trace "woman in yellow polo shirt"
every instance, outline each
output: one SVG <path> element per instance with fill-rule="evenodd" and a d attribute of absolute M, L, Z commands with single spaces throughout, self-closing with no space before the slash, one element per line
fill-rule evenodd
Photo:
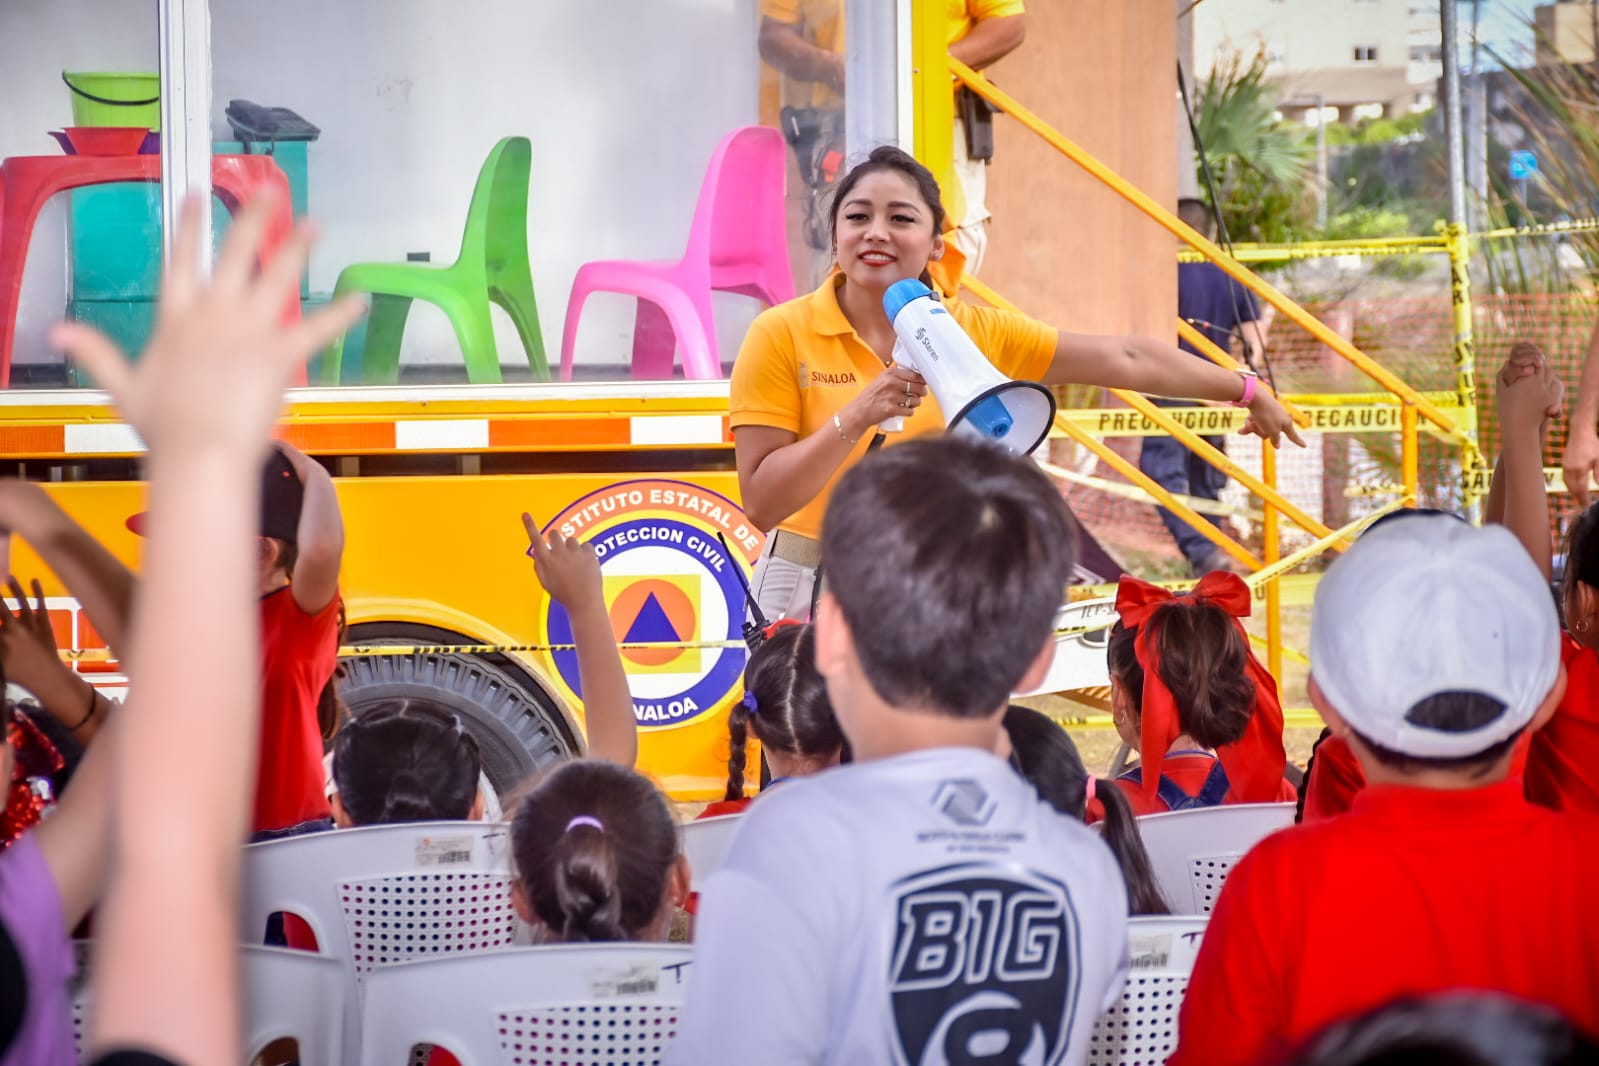
<path fill-rule="evenodd" d="M 895 335 L 883 307 L 883 293 L 893 282 L 918 277 L 928 284 L 927 263 L 945 256 L 944 215 L 937 183 L 929 171 L 900 148 L 878 147 L 840 182 L 832 205 L 831 230 L 839 269 L 810 294 L 765 311 L 752 323 L 732 370 L 730 411 L 743 509 L 757 527 L 773 532 L 756 572 L 754 594 L 766 617 L 808 617 L 822 516 L 833 485 L 844 470 L 865 455 L 875 426 L 891 416 L 911 416 L 893 440 L 944 430 L 944 420 L 920 375 L 892 364 Z M 1018 313 L 949 301 L 948 310 L 998 369 L 1009 377 L 1057 384 L 1080 383 L 1173 397 L 1239 403 L 1251 411 L 1245 428 L 1276 444 L 1282 434 L 1303 445 L 1290 417 L 1269 390 L 1248 378 L 1164 343 L 1137 337 L 1080 335 L 1062 332 Z"/>

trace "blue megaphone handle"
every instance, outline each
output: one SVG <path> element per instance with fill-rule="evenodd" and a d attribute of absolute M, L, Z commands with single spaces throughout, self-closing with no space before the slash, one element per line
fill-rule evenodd
<path fill-rule="evenodd" d="M 983 437 L 994 440 L 1002 440 L 1012 431 L 1014 424 L 1014 418 L 999 395 L 991 395 L 973 404 L 964 414 L 964 420 L 974 427 Z"/>
<path fill-rule="evenodd" d="M 933 291 L 919 280 L 913 278 L 902 280 L 891 285 L 885 290 L 883 298 L 884 306 L 888 318 L 891 324 L 904 307 L 915 299 L 931 296 Z"/>

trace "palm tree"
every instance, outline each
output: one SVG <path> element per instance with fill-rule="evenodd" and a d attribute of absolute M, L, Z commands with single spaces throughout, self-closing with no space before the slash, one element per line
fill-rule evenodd
<path fill-rule="evenodd" d="M 1266 79 L 1267 61 L 1263 50 L 1247 62 L 1236 53 L 1214 67 L 1197 92 L 1195 122 L 1215 180 L 1217 208 L 1233 239 L 1282 242 L 1303 234 L 1309 227 L 1309 179 L 1313 147 L 1305 133 L 1282 121 L 1276 109 L 1276 89 Z"/>

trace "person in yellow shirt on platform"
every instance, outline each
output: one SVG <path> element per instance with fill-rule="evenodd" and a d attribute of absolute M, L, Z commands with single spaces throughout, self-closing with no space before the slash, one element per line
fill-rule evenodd
<path fill-rule="evenodd" d="M 1053 385 L 1079 383 L 1189 399 L 1233 402 L 1251 412 L 1245 428 L 1276 444 L 1282 434 L 1303 445 L 1289 414 L 1259 381 L 1189 355 L 1169 343 L 1133 337 L 1065 333 L 1019 313 L 949 300 L 960 272 L 960 253 L 944 239 L 945 219 L 938 184 L 927 169 L 898 147 L 882 146 L 840 180 L 829 218 L 837 269 L 813 292 L 763 312 L 752 323 L 732 369 L 730 411 L 742 505 L 753 524 L 771 534 L 752 582 L 756 601 L 768 619 L 809 617 L 823 512 L 832 487 L 842 473 L 866 454 L 879 422 L 906 415 L 904 431 L 888 438 L 888 443 L 945 429 L 943 417 L 920 375 L 892 364 L 895 335 L 882 304 L 889 285 L 910 277 L 934 285 L 930 265 L 936 269 L 949 312 L 999 370 L 1009 376 Z"/>
<path fill-rule="evenodd" d="M 841 143 L 844 82 L 844 0 L 762 0 L 758 46 L 762 58 L 782 75 L 785 132 L 800 161 L 803 176 L 814 155 L 819 161 L 826 153 L 812 151 L 810 134 L 823 129 Z M 1016 49 L 1025 40 L 1026 26 L 1024 0 L 945 0 L 950 56 L 980 71 Z M 973 123 L 967 124 L 958 97 L 953 140 L 955 175 L 963 205 L 953 240 L 965 256 L 967 272 L 976 276 L 986 253 L 990 213 L 986 206 L 986 168 L 990 159 L 980 146 L 976 156 L 972 151 Z M 799 85 L 811 84 L 808 99 Z M 982 100 L 975 100 L 974 108 L 985 108 Z"/>

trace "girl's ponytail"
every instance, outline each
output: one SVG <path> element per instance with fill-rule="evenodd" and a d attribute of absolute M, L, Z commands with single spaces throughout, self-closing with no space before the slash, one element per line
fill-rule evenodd
<path fill-rule="evenodd" d="M 537 921 L 567 942 L 603 942 L 641 939 L 654 933 L 679 854 L 679 831 L 667 802 L 655 784 L 634 771 L 602 760 L 575 760 L 560 765 L 528 792 L 517 808 L 511 827 L 511 848 L 521 890 Z"/>
<path fill-rule="evenodd" d="M 577 816 L 572 819 L 556 845 L 550 872 L 555 901 L 563 919 L 559 931 L 563 942 L 612 942 L 629 939 L 622 925 L 621 893 L 615 840 L 594 817 Z"/>
<path fill-rule="evenodd" d="M 1128 894 L 1129 913 L 1133 915 L 1167 915 L 1171 907 L 1161 892 L 1129 802 L 1119 787 L 1109 780 L 1102 783 L 1095 781 L 1094 795 L 1102 804 L 1105 816 L 1101 824 L 1103 838 L 1115 856 L 1122 871 Z"/>
<path fill-rule="evenodd" d="M 728 776 L 723 801 L 736 801 L 744 798 L 745 776 L 750 713 L 746 703 L 742 701 L 731 709 L 728 719 L 729 741 Z M 745 701 L 752 698 L 746 695 Z"/>

